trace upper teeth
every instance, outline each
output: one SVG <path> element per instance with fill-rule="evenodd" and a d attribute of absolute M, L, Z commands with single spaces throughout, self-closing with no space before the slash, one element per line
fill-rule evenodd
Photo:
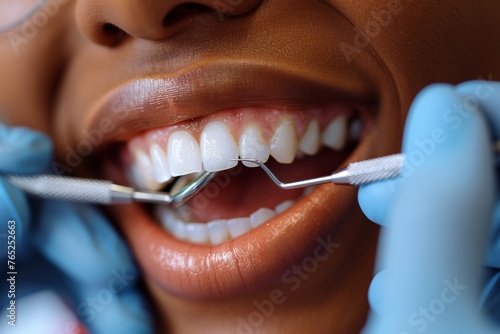
<path fill-rule="evenodd" d="M 283 116 L 279 119 L 271 132 L 266 130 L 269 124 L 261 128 L 257 122 L 251 122 L 240 128 L 238 133 L 234 133 L 226 123 L 218 120 L 208 122 L 201 131 L 200 142 L 196 140 L 195 135 L 186 129 L 176 129 L 165 139 L 163 144 L 158 141 L 134 140 L 130 143 L 131 152 L 135 161 L 131 166 L 130 180 L 133 185 L 143 188 L 157 189 L 174 177 L 199 172 L 203 169 L 209 171 L 218 171 L 235 167 L 237 157 L 258 159 L 264 162 L 271 156 L 280 163 L 292 163 L 298 154 L 315 155 L 323 145 L 339 151 L 345 147 L 349 136 L 347 115 L 339 114 L 327 125 L 321 134 L 320 121 L 316 118 L 312 118 L 303 129 L 299 139 L 298 126 L 289 116 Z M 247 166 L 255 167 L 251 163 Z M 239 140 L 234 139 L 239 135 Z"/>

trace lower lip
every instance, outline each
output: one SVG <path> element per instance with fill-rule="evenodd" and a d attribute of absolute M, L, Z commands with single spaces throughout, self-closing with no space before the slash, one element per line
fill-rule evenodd
<path fill-rule="evenodd" d="M 291 208 L 268 222 L 246 234 L 223 244 L 214 246 L 193 244 L 177 240 L 171 236 L 138 205 L 125 206 L 113 211 L 146 276 L 166 291 L 182 297 L 199 299 L 229 297 L 257 291 L 268 286 L 282 282 L 287 271 L 305 258 L 313 256 L 318 247 L 323 247 L 324 254 L 331 254 L 334 250 L 328 246 L 328 242 L 337 242 L 337 233 L 339 229 L 356 208 L 356 188 L 343 186 L 323 185 L 306 197 L 300 200 Z M 368 138 L 365 138 L 351 155 L 346 162 L 368 158 Z"/>

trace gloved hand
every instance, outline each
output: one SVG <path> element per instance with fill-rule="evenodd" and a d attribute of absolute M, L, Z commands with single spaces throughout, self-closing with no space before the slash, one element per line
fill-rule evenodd
<path fill-rule="evenodd" d="M 498 200 L 498 184 L 492 143 L 500 138 L 500 83 L 474 81 L 455 86 L 433 84 L 418 95 L 411 107 L 406 124 L 402 150 L 407 156 L 401 178 L 362 186 L 358 197 L 361 208 L 368 218 L 382 225 L 377 262 L 378 273 L 372 281 L 369 296 L 372 311 L 363 334 L 462 333 L 467 334 L 500 333 L 499 269 L 500 265 L 500 204 Z"/>
<path fill-rule="evenodd" d="M 16 327 L 7 327 L 6 317 L 2 316 L 2 325 L 12 333 L 39 333 L 40 328 L 33 321 L 29 314 L 23 313 L 21 300 L 26 296 L 38 291 L 48 290 L 56 293 L 68 304 L 80 321 L 92 333 L 153 333 L 152 325 L 144 300 L 136 286 L 137 279 L 139 275 L 132 258 L 125 244 L 99 211 L 90 206 L 28 198 L 19 190 L 0 177 L 0 261 L 7 263 L 7 240 L 9 233 L 9 221 L 15 221 L 15 269 L 15 299 L 7 298 L 7 291 L 1 291 L 0 303 L 4 312 L 12 299 L 18 303 Z M 0 124 L 0 173 L 28 174 L 46 171 L 51 159 L 52 148 L 49 139 L 43 135 L 24 128 L 13 128 Z M 75 332 L 75 324 L 63 324 L 65 328 L 59 328 L 64 332 Z M 7 272 L 6 266 L 2 266 L 1 281 L 5 283 Z"/>

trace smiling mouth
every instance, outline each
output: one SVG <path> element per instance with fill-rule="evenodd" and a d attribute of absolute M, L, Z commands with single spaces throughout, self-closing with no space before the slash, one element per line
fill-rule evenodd
<path fill-rule="evenodd" d="M 138 189 L 169 191 L 175 193 L 203 171 L 220 172 L 208 186 L 182 207 L 174 209 L 164 205 L 147 206 L 146 210 L 169 234 L 178 240 L 196 244 L 217 245 L 246 234 L 271 220 L 293 206 L 296 201 L 311 192 L 313 188 L 291 191 L 283 191 L 272 185 L 262 172 L 237 166 L 236 158 L 254 158 L 274 165 L 274 169 L 279 173 L 296 179 L 314 177 L 321 173 L 327 174 L 337 169 L 356 146 L 362 135 L 363 124 L 371 111 L 367 106 L 344 103 L 331 103 L 325 106 L 293 111 L 284 109 L 256 108 L 245 108 L 218 112 L 191 121 L 187 121 L 163 128 L 150 130 L 130 140 L 122 149 L 120 155 L 121 165 L 129 184 Z M 256 167 L 245 162 L 246 167 Z"/>
<path fill-rule="evenodd" d="M 276 281 L 288 267 L 317 248 L 319 240 L 332 243 L 332 236 L 344 233 L 341 227 L 357 213 L 355 202 L 356 192 L 349 187 L 323 185 L 314 190 L 310 189 L 281 190 L 260 169 L 236 165 L 235 158 L 256 158 L 265 162 L 284 182 L 327 175 L 350 162 L 369 158 L 371 132 L 377 112 L 370 86 L 361 79 L 351 80 L 342 87 L 343 78 L 334 78 L 332 82 L 325 81 L 321 75 L 284 67 L 227 60 L 188 69 L 167 78 L 138 79 L 107 94 L 89 114 L 85 128 L 95 128 L 102 120 L 113 119 L 115 131 L 106 135 L 102 148 L 105 177 L 117 183 L 147 189 L 174 191 L 202 171 L 218 171 L 217 176 L 201 191 L 180 208 L 134 204 L 121 207 L 111 212 L 133 251 L 146 276 L 168 292 L 191 298 L 214 298 L 241 294 Z"/>

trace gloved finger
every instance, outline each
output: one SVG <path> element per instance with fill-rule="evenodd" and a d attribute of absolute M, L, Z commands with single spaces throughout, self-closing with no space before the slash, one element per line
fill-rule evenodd
<path fill-rule="evenodd" d="M 495 191 L 492 153 L 490 147 L 491 140 L 487 124 L 477 107 L 468 105 L 465 99 L 457 93 L 453 87 L 445 85 L 434 85 L 421 92 L 410 109 L 402 147 L 412 171 L 399 180 L 399 185 L 390 211 L 387 215 L 389 228 L 382 231 L 378 261 L 381 267 L 387 270 L 379 284 L 380 293 L 384 295 L 382 316 L 390 332 L 424 330 L 432 324 L 432 328 L 440 328 L 439 324 L 450 324 L 460 318 L 460 325 L 477 324 L 477 320 L 471 313 L 471 305 L 477 305 L 482 281 L 482 262 L 489 230 L 489 225 L 493 211 Z M 427 318 L 420 313 L 422 307 L 432 314 Z"/>
<path fill-rule="evenodd" d="M 1 237 L 6 242 L 9 235 L 15 234 L 16 241 L 20 242 L 24 237 L 25 231 L 28 227 L 30 219 L 28 204 L 25 194 L 6 181 L 0 178 L 0 231 Z M 2 258 L 7 255 L 5 251 L 0 254 Z M 4 244 L 1 241 L 0 244 Z M 21 251 L 24 248 L 20 248 Z"/>
<path fill-rule="evenodd" d="M 493 140 L 500 140 L 500 82 L 478 81 L 470 81 L 457 86 L 457 91 L 469 98 L 470 102 L 478 104 L 488 120 L 488 123 L 493 134 Z M 500 204 L 498 202 L 493 221 L 492 232 L 492 236 L 489 249 L 488 249 L 486 265 L 493 267 L 500 268 Z M 500 154 L 496 153 L 497 157 L 496 160 L 497 167 L 500 164 Z M 497 184 L 497 189 L 500 189 L 500 184 Z"/>
<path fill-rule="evenodd" d="M 500 82 L 482 81 L 469 81 L 456 86 L 456 91 L 460 94 L 467 97 L 470 103 L 478 104 L 481 110 L 485 115 L 488 120 L 488 123 L 493 134 L 493 139 L 497 140 L 500 139 Z"/>
<path fill-rule="evenodd" d="M 10 127 L 0 123 L 0 172 L 5 173 L 25 174 L 26 173 L 37 173 L 46 169 L 50 162 L 52 155 L 52 145 L 50 139 L 43 134 L 23 127 Z"/>
<path fill-rule="evenodd" d="M 500 203 L 497 203 L 495 208 L 495 212 L 494 212 L 492 225 L 491 232 L 490 242 L 486 256 L 485 265 L 496 268 L 500 268 Z"/>
<path fill-rule="evenodd" d="M 22 311 L 24 321 L 20 319 L 9 318 L 9 311 L 7 306 L 2 313 L 2 319 L 7 320 L 0 323 L 0 332 L 12 334 L 34 334 L 63 333 L 84 334 L 88 332 L 82 327 L 77 318 L 71 311 L 63 300 L 55 292 L 48 290 L 42 290 L 23 297 L 16 298 L 16 309 Z M 16 321 L 12 323 L 14 326 L 8 323 L 12 319 Z"/>
<path fill-rule="evenodd" d="M 383 286 L 385 279 L 386 271 L 382 270 L 375 275 L 371 282 L 368 292 L 368 297 L 370 308 L 372 312 L 378 315 L 383 313 L 383 301 L 385 297 L 383 294 Z"/>
<path fill-rule="evenodd" d="M 426 155 L 434 154 L 435 146 L 440 144 L 446 137 L 443 127 L 436 126 L 430 133 L 426 133 L 418 134 L 419 138 L 415 138 L 414 142 L 416 149 L 411 151 L 403 169 L 401 178 L 373 183 L 360 187 L 358 194 L 358 201 L 362 210 L 367 217 L 374 222 L 383 225 L 385 220 L 387 209 L 391 204 L 394 197 L 395 190 L 406 176 L 412 174 L 415 168 Z M 456 91 L 464 95 L 464 103 L 467 105 L 461 108 L 454 106 L 450 106 L 442 115 L 445 122 L 449 123 L 447 128 L 460 126 L 461 122 L 467 118 L 470 111 L 467 110 L 469 104 L 476 105 L 480 105 L 478 98 L 485 104 L 485 110 L 498 122 L 494 126 L 500 134 L 500 113 L 495 112 L 500 105 L 500 84 L 496 83 L 482 82 L 474 81 L 457 86 Z M 444 88 L 444 86 L 434 85 L 429 88 L 434 89 Z M 426 131 L 425 126 L 423 131 Z"/>
<path fill-rule="evenodd" d="M 500 271 L 495 271 L 488 280 L 482 293 L 481 300 L 480 304 L 490 317 L 495 321 L 497 325 L 500 325 Z"/>
<path fill-rule="evenodd" d="M 52 152 L 52 146 L 50 141 L 45 135 L 25 128 L 17 127 L 9 127 L 0 123 L 0 173 L 13 173 L 17 174 L 41 172 L 47 166 L 50 160 Z M 0 177 L 0 237 L 7 239 L 9 234 L 15 233 L 16 242 L 21 246 L 24 238 L 25 230 L 27 230 L 30 219 L 27 200 L 24 194 L 5 180 Z M 25 251 L 27 247 L 23 247 L 19 247 L 18 255 Z M 12 225 L 16 225 L 14 229 L 8 228 Z M 2 258 L 8 254 L 2 252 Z"/>
<path fill-rule="evenodd" d="M 495 139 L 500 139 L 500 83 L 496 82 L 480 81 L 471 81 L 458 85 L 455 89 L 457 93 L 464 96 L 465 104 L 478 105 L 487 118 Z M 385 219 L 385 214 L 394 196 L 394 190 L 400 182 L 397 180 L 389 180 L 366 185 L 359 188 L 358 199 L 359 203 L 365 215 L 371 220 L 382 225 Z M 460 126 L 461 122 L 465 120 L 469 112 L 465 106 L 463 109 L 455 109 L 451 108 L 447 113 L 443 114 L 450 126 Z M 419 150 L 415 154 L 419 151 L 425 154 L 432 153 L 433 147 L 442 140 L 440 131 L 436 128 L 433 139 L 431 133 L 428 140 L 417 141 Z M 402 172 L 403 176 L 408 173 L 412 173 L 414 167 L 411 163 L 407 161 Z M 500 258 L 500 252 L 495 254 Z M 500 221 L 498 228 L 500 234 Z M 419 159 L 418 155 L 413 158 Z"/>
<path fill-rule="evenodd" d="M 380 225 L 383 225 L 387 222 L 386 215 L 390 206 L 393 201 L 396 192 L 396 188 L 400 181 L 397 178 L 380 182 L 371 183 L 360 187 L 358 193 L 358 202 L 362 211 L 368 219 Z"/>
<path fill-rule="evenodd" d="M 62 271 L 82 284 L 91 285 L 98 285 L 107 280 L 112 269 L 116 267 L 127 268 L 120 274 L 137 277 L 138 273 L 130 253 L 124 242 L 102 213 L 92 206 L 83 205 L 53 201 L 41 201 L 33 208 L 38 218 L 34 233 L 37 246 L 44 255 Z"/>
<path fill-rule="evenodd" d="M 0 245 L 6 245 L 15 242 L 16 247 L 15 256 L 17 260 L 25 256 L 29 256 L 33 248 L 30 243 L 29 230 L 31 223 L 31 216 L 27 198 L 25 194 L 8 182 L 0 177 Z M 8 254 L 7 245 L 0 252 L 0 260 L 8 259 L 10 260 L 13 255 Z"/>

